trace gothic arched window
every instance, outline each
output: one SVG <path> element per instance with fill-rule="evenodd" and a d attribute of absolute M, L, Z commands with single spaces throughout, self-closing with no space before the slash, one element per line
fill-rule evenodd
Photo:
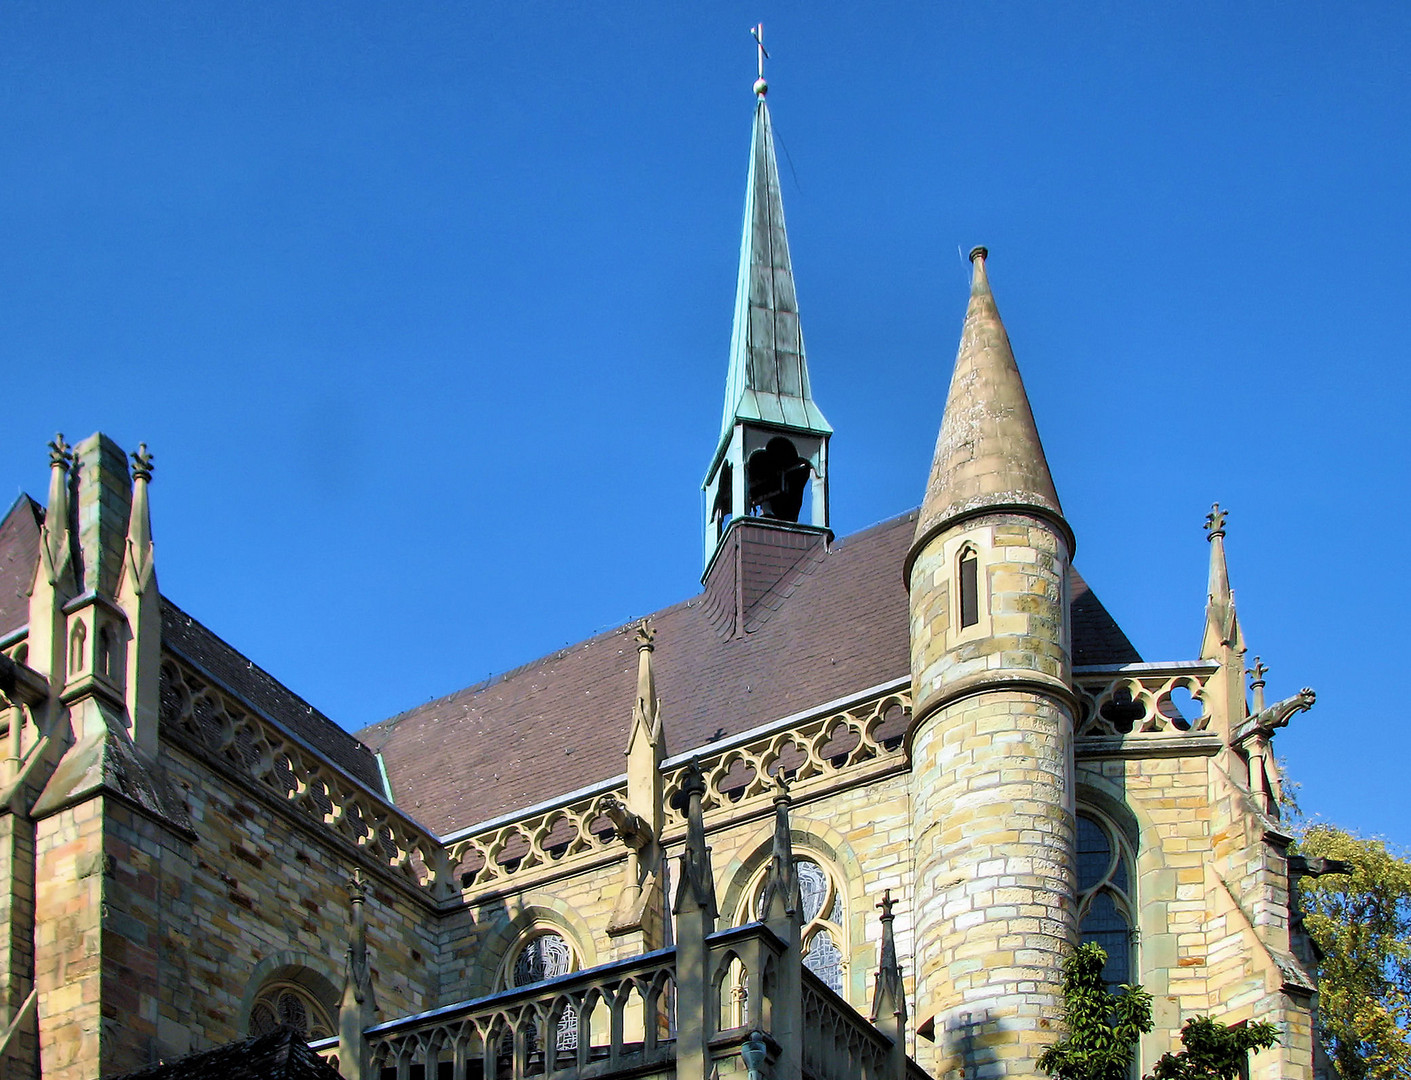
<path fill-rule="evenodd" d="M 505 980 L 509 988 L 524 986 L 565 975 L 578 969 L 577 957 L 568 940 L 560 933 L 550 930 L 537 930 L 531 932 L 514 953 Z M 578 1016 L 569 1008 L 563 1014 L 557 1027 L 556 1050 L 574 1050 L 578 1044 Z M 531 1033 L 531 1047 L 537 1044 L 537 1033 Z"/>
<path fill-rule="evenodd" d="M 1132 983 L 1134 979 L 1132 857 L 1123 834 L 1105 818 L 1087 808 L 1077 813 L 1078 917 L 1081 941 L 1098 943 L 1109 957 L 1102 976 L 1109 986 Z"/>
<path fill-rule="evenodd" d="M 806 856 L 797 856 L 795 862 L 799 878 L 803 909 L 801 937 L 803 964 L 839 995 L 843 995 L 847 964 L 844 905 L 838 876 L 819 861 Z M 759 918 L 763 888 L 768 871 L 767 866 L 750 892 L 749 911 L 741 914 L 748 918 Z"/>
<path fill-rule="evenodd" d="M 249 1027 L 250 1033 L 257 1036 L 269 1033 L 281 1025 L 293 1028 L 307 1041 L 330 1037 L 338 1033 L 333 1013 L 307 988 L 296 982 L 285 980 L 271 982 L 261 989 L 251 1008 Z"/>

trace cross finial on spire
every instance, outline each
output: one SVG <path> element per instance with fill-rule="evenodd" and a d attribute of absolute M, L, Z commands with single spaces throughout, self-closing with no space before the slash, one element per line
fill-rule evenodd
<path fill-rule="evenodd" d="M 758 97 L 763 98 L 767 93 L 768 85 L 764 77 L 764 61 L 770 57 L 763 43 L 763 31 L 762 22 L 751 28 L 751 33 L 757 45 L 758 61 L 758 77 L 754 87 L 754 91 Z"/>
<path fill-rule="evenodd" d="M 56 433 L 54 440 L 47 445 L 50 451 L 51 466 L 67 471 L 73 459 L 72 449 L 65 441 L 62 433 Z"/>
<path fill-rule="evenodd" d="M 1225 535 L 1224 527 L 1227 511 L 1221 509 L 1219 503 L 1212 504 L 1212 511 L 1207 515 L 1204 526 L 1208 533 L 1208 539 L 1212 540 Z"/>
<path fill-rule="evenodd" d="M 147 443 L 143 442 L 139 444 L 138 450 L 130 455 L 132 461 L 134 478 L 150 481 L 154 466 L 154 460 L 147 447 Z"/>
<path fill-rule="evenodd" d="M 1262 686 L 1265 684 L 1264 676 L 1269 670 L 1267 666 L 1263 664 L 1260 656 L 1256 655 L 1254 664 L 1247 672 L 1251 680 L 1251 686 L 1257 685 Z"/>
<path fill-rule="evenodd" d="M 884 890 L 883 896 L 880 902 L 875 905 L 882 913 L 881 918 L 884 920 L 889 920 L 894 918 L 893 911 L 896 902 L 891 896 L 889 888 Z"/>

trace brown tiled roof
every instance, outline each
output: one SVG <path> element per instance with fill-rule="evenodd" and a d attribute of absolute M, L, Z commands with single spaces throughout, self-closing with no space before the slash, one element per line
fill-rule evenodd
<path fill-rule="evenodd" d="M 163 645 L 216 678 L 232 693 L 276 721 L 324 754 L 327 758 L 376 791 L 382 790 L 379 767 L 374 754 L 369 748 L 169 600 L 162 597 Z"/>
<path fill-rule="evenodd" d="M 864 530 L 795 565 L 783 602 L 742 637 L 721 636 L 705 594 L 657 612 L 656 674 L 669 753 L 676 754 L 909 673 L 908 600 L 900 571 L 917 519 L 913 512 Z M 359 735 L 384 756 L 396 800 L 402 808 L 442 834 L 622 773 L 635 678 L 636 650 L 629 627 L 622 627 L 364 729 Z M 1120 663 L 1139 659 L 1134 649 L 1079 576 L 1073 575 L 1075 663 Z"/>
<path fill-rule="evenodd" d="M 0 524 L 0 638 L 28 623 L 28 593 L 31 586 L 39 554 L 40 526 L 44 517 L 41 507 L 27 495 L 20 494 Z"/>
<path fill-rule="evenodd" d="M 303 1039 L 290 1028 L 281 1027 L 269 1033 L 189 1055 L 172 1062 L 148 1067 L 118 1076 L 110 1076 L 106 1080 L 341 1080 L 340 1074 L 309 1047 Z"/>

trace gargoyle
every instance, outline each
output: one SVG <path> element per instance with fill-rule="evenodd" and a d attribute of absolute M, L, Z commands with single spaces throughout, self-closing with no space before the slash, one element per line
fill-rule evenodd
<path fill-rule="evenodd" d="M 610 796 L 603 802 L 603 810 L 612 822 L 618 835 L 629 848 L 640 855 L 657 842 L 650 825 L 639 815 L 631 811 L 615 797 Z"/>
<path fill-rule="evenodd" d="M 1238 724 L 1233 734 L 1232 745 L 1239 746 L 1257 736 L 1271 737 L 1276 729 L 1287 725 L 1293 715 L 1311 708 L 1317 699 L 1313 688 L 1305 687 L 1297 694 L 1269 706 Z"/>

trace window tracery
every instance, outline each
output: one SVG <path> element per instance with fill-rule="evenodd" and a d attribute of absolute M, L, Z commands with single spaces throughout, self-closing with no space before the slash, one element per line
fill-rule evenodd
<path fill-rule="evenodd" d="M 1133 859 L 1126 838 L 1110 821 L 1090 809 L 1080 809 L 1077 815 L 1078 918 L 1081 941 L 1098 943 L 1109 957 L 1102 973 L 1108 985 L 1131 984 L 1134 979 L 1134 911 L 1131 870 Z"/>
<path fill-rule="evenodd" d="M 513 955 L 505 980 L 508 987 L 520 987 L 565 975 L 578 969 L 577 957 L 568 940 L 560 933 L 550 930 L 533 931 Z M 578 1044 L 578 1016 L 572 1009 L 566 1009 L 557 1024 L 556 1050 L 574 1050 Z M 531 1032 L 531 1044 L 537 1044 L 537 1033 Z"/>
<path fill-rule="evenodd" d="M 330 1037 L 338 1033 L 333 1013 L 306 988 L 295 981 L 277 980 L 268 984 L 259 992 L 251 1008 L 249 1030 L 252 1035 L 265 1035 L 282 1025 L 295 1029 L 307 1041 Z"/>
<path fill-rule="evenodd" d="M 799 877 L 802 905 L 801 945 L 804 964 L 832 989 L 842 996 L 848 962 L 844 949 L 847 938 L 843 930 L 845 913 L 839 876 L 817 859 L 806 856 L 796 856 L 795 864 Z M 748 910 L 741 913 L 741 920 L 760 918 L 762 894 L 767 873 L 766 866 L 749 892 Z"/>

